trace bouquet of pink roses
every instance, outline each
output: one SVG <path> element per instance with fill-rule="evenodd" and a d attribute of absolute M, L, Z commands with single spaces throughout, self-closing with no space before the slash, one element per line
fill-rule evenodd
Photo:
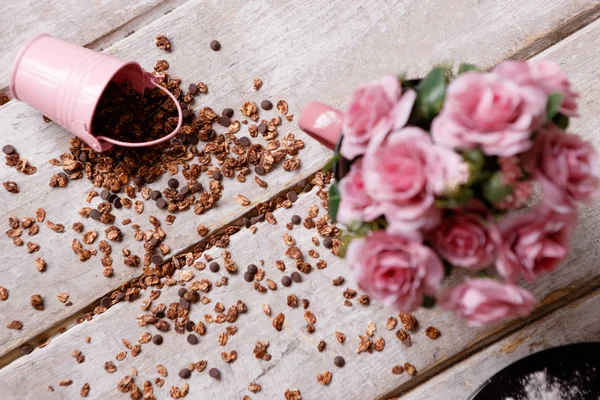
<path fill-rule="evenodd" d="M 537 302 L 530 292 L 516 285 L 520 279 L 533 281 L 542 274 L 553 271 L 569 253 L 569 239 L 575 227 L 578 203 L 591 201 L 599 184 L 595 171 L 595 150 L 589 143 L 566 131 L 570 118 L 577 116 L 577 95 L 572 91 L 566 74 L 554 63 L 547 61 L 505 61 L 489 72 L 482 72 L 472 65 L 462 64 L 456 77 L 445 67 L 436 67 L 423 80 L 413 81 L 391 76 L 357 88 L 342 120 L 342 136 L 336 157 L 338 179 L 330 188 L 329 210 L 332 218 L 346 225 L 348 233 L 343 239 L 345 256 L 355 273 L 360 288 L 384 303 L 406 312 L 438 303 L 443 308 L 454 311 L 474 326 L 529 314 Z M 473 275 L 456 286 L 441 290 L 441 284 L 453 268 L 463 268 Z M 540 186 L 543 197 L 537 204 L 530 204 L 534 185 Z M 493 278 L 485 271 L 495 267 L 501 278 Z M 345 163 L 348 171 L 340 178 L 339 167 Z"/>

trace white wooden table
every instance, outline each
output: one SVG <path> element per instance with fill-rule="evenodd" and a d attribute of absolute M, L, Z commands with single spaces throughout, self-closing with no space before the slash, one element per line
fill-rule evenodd
<path fill-rule="evenodd" d="M 43 223 L 37 236 L 22 238 L 40 244 L 40 251 L 30 254 L 3 235 L 0 241 L 0 287 L 8 288 L 8 298 L 0 303 L 0 391 L 2 399 L 77 399 L 84 384 L 89 384 L 89 399 L 126 398 L 116 387 L 128 375 L 140 389 L 150 381 L 156 398 L 170 398 L 176 387 L 190 386 L 187 398 L 282 399 L 287 389 L 300 389 L 303 399 L 385 399 L 400 395 L 407 399 L 466 399 L 484 380 L 514 360 L 541 349 L 567 343 L 600 340 L 600 296 L 599 207 L 596 203 L 583 210 L 571 257 L 561 268 L 531 288 L 542 302 L 530 318 L 475 330 L 437 309 L 416 312 L 421 327 L 413 334 L 411 347 L 405 347 L 384 324 L 394 313 L 377 304 L 362 305 L 353 297 L 351 306 L 344 305 L 343 291 L 356 287 L 342 261 L 312 239 L 322 240 L 316 230 L 297 226 L 290 232 L 286 226 L 292 215 L 324 214 L 316 189 L 301 194 L 294 206 L 273 211 L 277 224 L 257 223 L 255 232 L 245 228 L 232 235 L 227 249 L 214 248 L 187 258 L 205 262 L 207 254 L 223 265 L 222 250 L 227 250 L 242 272 L 250 262 L 260 266 L 279 287 L 260 294 L 238 274 L 228 275 L 222 267 L 218 274 L 184 265 L 173 277 L 179 281 L 192 271 L 196 280 L 209 279 L 213 285 L 208 305 L 193 304 L 189 319 L 200 322 L 220 302 L 227 308 L 242 299 L 248 310 L 234 323 L 238 331 L 221 347 L 219 337 L 229 324 L 207 323 L 207 332 L 194 347 L 172 329 L 164 334 L 164 344 L 143 343 L 136 358 L 122 340 L 137 344 L 144 332 L 158 333 L 154 326 L 141 327 L 136 319 L 154 287 L 142 291 L 136 301 L 118 303 L 83 323 L 76 322 L 93 314 L 101 299 L 144 274 L 141 268 L 124 267 L 118 255 L 123 247 L 142 255 L 142 244 L 133 239 L 133 229 L 122 225 L 124 240 L 114 246 L 114 277 L 104 278 L 99 256 L 82 264 L 71 250 L 71 241 L 80 236 L 69 227 L 78 221 L 102 234 L 103 225 L 77 215 L 92 185 L 85 179 L 71 181 L 65 189 L 48 188 L 49 177 L 60 170 L 47 162 L 68 150 L 68 134 L 24 104 L 12 100 L 0 108 L 0 145 L 11 144 L 38 169 L 28 177 L 2 164 L 0 181 L 17 181 L 22 192 L 15 195 L 0 189 L 1 222 L 12 216 L 33 216 L 39 206 L 47 211 L 47 219 L 67 226 L 65 234 L 51 232 Z M 416 77 L 436 63 L 468 61 L 486 68 L 506 58 L 547 58 L 558 62 L 568 73 L 580 94 L 581 118 L 573 122 L 573 130 L 599 147 L 600 76 L 597 71 L 600 54 L 600 0 L 433 0 L 425 2 L 402 0 L 374 2 L 265 0 L 247 1 L 170 0 L 26 1 L 4 4 L 0 51 L 0 91 L 6 91 L 11 61 L 26 38 L 44 31 L 63 39 L 128 60 L 136 60 L 150 71 L 157 59 L 168 59 L 171 73 L 182 78 L 183 86 L 202 80 L 209 85 L 209 94 L 196 100 L 196 106 L 238 109 L 245 100 L 285 99 L 296 117 L 307 100 L 318 99 L 341 107 L 357 83 L 391 72 L 405 71 Z M 245 184 L 225 178 L 223 197 L 218 206 L 199 216 L 189 212 L 179 214 L 173 225 L 163 225 L 172 256 L 189 254 L 187 249 L 202 240 L 195 231 L 200 222 L 216 234 L 248 215 L 255 215 L 257 204 L 278 198 L 321 169 L 332 154 L 297 128 L 296 118 L 279 130 L 305 140 L 300 171 L 286 172 L 280 167 L 265 177 L 268 189 L 257 187 L 251 175 Z M 313 268 L 319 259 L 328 265 L 303 277 L 303 282 L 284 288 L 275 260 L 285 261 L 288 275 L 294 269 L 281 236 L 288 232 Z M 373 339 L 383 338 L 386 347 L 380 352 L 355 354 L 370 321 L 378 327 Z M 126 216 L 147 230 L 151 214 L 164 221 L 166 215 L 148 204 L 142 215 L 124 209 L 117 213 L 117 223 Z M 286 305 L 289 294 L 311 301 L 308 308 L 317 318 L 313 334 L 306 331 L 305 309 Z M 176 302 L 180 283 L 164 286 L 154 304 Z M 255 359 L 253 351 L 256 341 L 269 341 L 270 361 Z M 207 367 L 184 381 L 177 371 L 206 359 Z M 154 37 L 161 32 L 171 38 L 173 52 L 165 53 L 154 46 Z M 417 376 L 391 374 L 392 367 L 409 361 L 417 368 Z M 36 311 L 29 303 L 32 294 L 41 294 L 45 301 L 45 311 Z M 436 326 L 443 335 L 433 342 L 423 334 L 426 326 Z M 158 363 L 169 371 L 162 388 L 156 385 Z M 317 374 L 328 370 L 334 375 L 328 386 L 317 383 Z M 286 314 L 282 330 L 276 331 L 271 322 L 278 313 Z M 239 192 L 251 199 L 251 205 L 243 208 L 234 199 Z M 34 265 L 37 257 L 45 258 L 48 270 L 40 274 Z M 220 353 L 236 350 L 237 360 L 226 364 Z M 347 361 L 344 368 L 335 367 L 332 359 L 340 354 Z M 215 367 L 221 371 L 220 382 L 209 377 L 208 369 Z M 217 38 L 223 49 L 214 53 L 207 44 Z M 252 90 L 252 80 L 258 77 L 265 83 L 259 91 Z M 69 308 L 56 298 L 59 293 L 69 293 Z M 22 330 L 7 329 L 11 320 L 22 321 Z M 79 364 L 72 353 L 78 349 L 86 358 Z M 345 275 L 346 281 L 336 288 L 331 281 Z M 117 372 L 107 373 L 105 362 L 113 362 Z M 230 278 L 227 286 L 215 286 L 222 276 Z M 347 335 L 343 345 L 336 340 L 336 331 Z M 251 393 L 249 383 L 260 384 L 261 392 Z M 151 187 L 164 187 L 169 173 Z M 22 347 L 33 346 L 32 354 L 22 355 Z M 270 305 L 271 316 L 264 315 L 263 304 Z M 327 347 L 321 352 L 316 348 L 322 339 Z M 124 360 L 115 358 L 122 351 L 128 352 Z M 265 118 L 277 116 L 275 108 Z"/>

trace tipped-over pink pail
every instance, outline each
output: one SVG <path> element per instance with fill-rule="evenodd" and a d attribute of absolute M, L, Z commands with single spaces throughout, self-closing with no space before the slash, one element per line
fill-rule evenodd
<path fill-rule="evenodd" d="M 125 62 L 108 55 L 94 51 L 59 40 L 47 34 L 40 34 L 31 38 L 20 51 L 12 67 L 9 86 L 13 98 L 29 104 L 88 144 L 94 150 L 99 152 L 109 149 L 113 144 L 131 147 L 141 147 L 161 143 L 175 136 L 182 124 L 182 111 L 178 101 L 169 91 L 158 84 L 155 77 L 146 71 L 136 62 Z M 148 88 L 156 87 L 167 93 L 175 103 L 179 113 L 178 124 L 173 132 L 159 139 L 141 143 L 122 142 L 103 136 L 95 136 L 91 130 L 95 109 L 106 87 L 110 81 L 118 83 L 129 81 L 132 87 L 141 94 Z"/>
<path fill-rule="evenodd" d="M 331 149 L 334 149 L 341 133 L 343 113 L 333 107 L 317 101 L 312 101 L 303 108 L 299 120 L 299 127 L 322 144 Z"/>

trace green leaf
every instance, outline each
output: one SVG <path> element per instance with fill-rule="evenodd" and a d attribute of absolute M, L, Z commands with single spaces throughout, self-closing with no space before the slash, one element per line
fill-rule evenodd
<path fill-rule="evenodd" d="M 558 113 L 553 119 L 554 124 L 560 129 L 562 130 L 566 130 L 568 128 L 569 124 L 569 117 L 566 116 L 562 114 Z"/>
<path fill-rule="evenodd" d="M 329 207 L 329 215 L 333 223 L 337 223 L 337 218 L 336 218 L 341 198 L 339 190 L 337 184 L 337 182 L 333 182 L 330 187 L 328 192 L 329 194 L 329 199 L 328 203 Z"/>
<path fill-rule="evenodd" d="M 341 157 L 341 155 L 340 153 L 336 153 L 327 163 L 322 169 L 323 174 L 332 170 L 334 166 Z"/>
<path fill-rule="evenodd" d="M 339 257 L 344 258 L 346 254 L 347 248 L 350 242 L 356 237 L 355 235 L 347 234 L 343 234 L 341 237 L 341 244 L 338 250 L 338 253 Z"/>
<path fill-rule="evenodd" d="M 457 191 L 446 194 L 446 196 L 435 200 L 435 205 L 440 208 L 454 208 L 462 206 L 466 204 L 473 198 L 474 194 L 472 188 L 460 188 Z"/>
<path fill-rule="evenodd" d="M 466 63 L 461 63 L 458 70 L 458 74 L 460 74 L 471 71 L 475 71 L 479 72 L 480 70 L 478 67 L 472 64 Z"/>
<path fill-rule="evenodd" d="M 427 308 L 432 308 L 434 307 L 436 303 L 436 299 L 432 297 L 428 296 L 424 296 L 422 307 Z"/>
<path fill-rule="evenodd" d="M 491 278 L 491 277 L 490 273 L 486 270 L 482 270 L 476 273 L 476 277 L 481 278 Z"/>
<path fill-rule="evenodd" d="M 417 87 L 417 96 L 414 108 L 418 119 L 429 122 L 440 112 L 446 95 L 447 77 L 446 78 L 447 69 L 440 67 L 436 67 L 421 81 Z"/>
<path fill-rule="evenodd" d="M 548 97 L 547 104 L 547 121 L 552 121 L 553 119 L 557 114 L 561 104 L 562 104 L 562 98 L 563 98 L 562 94 L 558 92 L 554 92 Z"/>
<path fill-rule="evenodd" d="M 471 185 L 476 182 L 482 179 L 485 174 L 482 174 L 482 170 L 484 169 L 486 161 L 486 157 L 481 150 L 477 149 L 463 151 L 461 154 L 463 158 L 467 163 L 469 167 L 469 176 L 468 180 L 466 184 Z"/>
<path fill-rule="evenodd" d="M 483 195 L 485 199 L 494 204 L 502 201 L 507 196 L 513 193 L 514 189 L 512 185 L 507 185 L 502 182 L 502 178 L 500 172 L 495 172 L 490 178 L 483 186 Z"/>

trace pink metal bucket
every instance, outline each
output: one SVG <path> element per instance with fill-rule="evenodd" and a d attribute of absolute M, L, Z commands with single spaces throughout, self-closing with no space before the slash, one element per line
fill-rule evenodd
<path fill-rule="evenodd" d="M 301 113 L 299 121 L 299 127 L 322 144 L 331 149 L 335 148 L 341 134 L 342 121 L 343 113 L 336 109 L 323 103 L 316 101 L 312 101 L 304 107 Z"/>
<path fill-rule="evenodd" d="M 125 62 L 108 55 L 94 51 L 59 40 L 47 34 L 40 34 L 31 38 L 20 51 L 12 67 L 9 86 L 12 97 L 27 103 L 81 139 L 97 152 L 105 151 L 115 145 L 131 147 L 140 147 L 154 145 L 168 140 L 176 135 L 182 124 L 182 112 L 179 102 L 169 91 L 157 83 L 156 78 L 145 70 L 136 62 Z M 162 90 L 171 97 L 177 108 L 179 115 L 177 127 L 168 135 L 152 141 L 139 143 L 124 142 L 103 136 L 95 136 L 91 130 L 95 109 L 107 85 L 112 81 L 118 83 L 129 81 L 134 89 L 142 95 L 145 89 L 155 87 Z"/>

